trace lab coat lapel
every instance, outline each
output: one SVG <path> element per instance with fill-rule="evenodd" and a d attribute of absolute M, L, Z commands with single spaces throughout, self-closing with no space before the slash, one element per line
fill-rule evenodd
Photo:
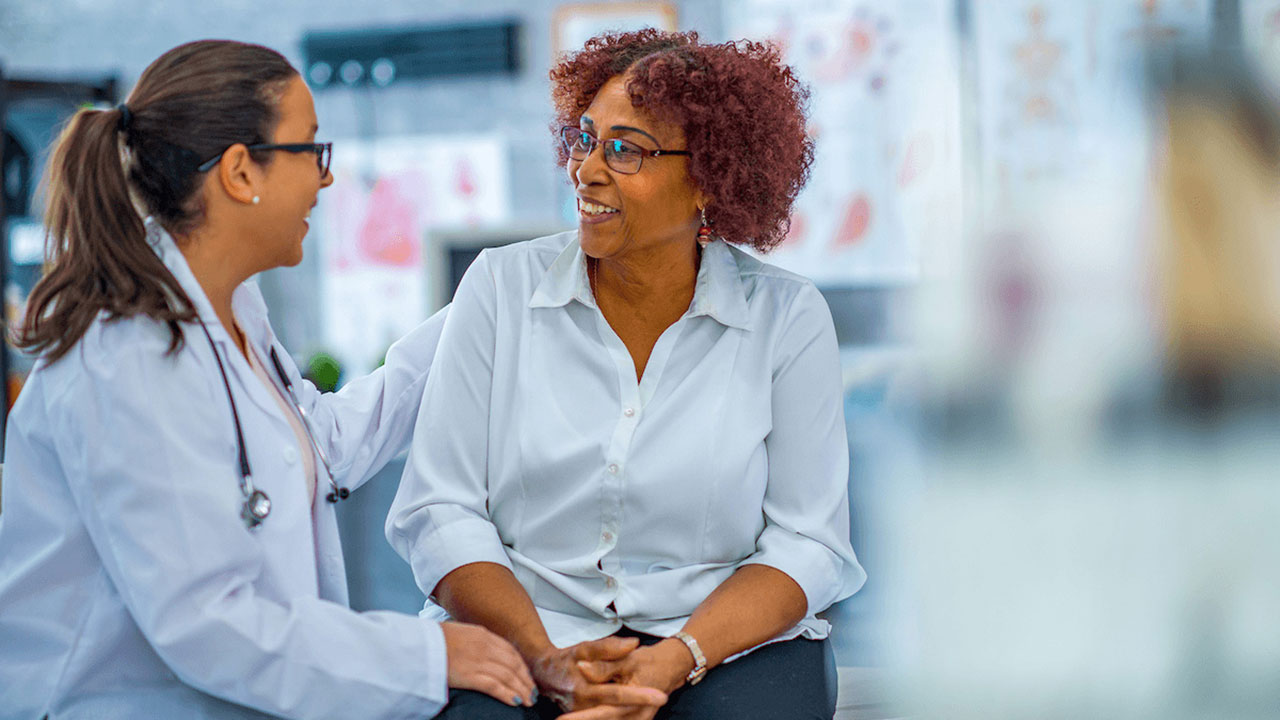
<path fill-rule="evenodd" d="M 339 531 L 336 519 L 335 505 L 324 499 L 328 488 L 322 488 L 315 496 L 313 511 L 313 528 L 316 546 L 318 597 L 349 606 L 348 588 Z"/>
<path fill-rule="evenodd" d="M 247 395 L 256 406 L 276 421 L 288 427 L 288 421 L 281 413 L 281 408 L 269 394 L 270 390 L 259 381 L 218 318 L 209 300 L 173 239 L 154 218 L 148 217 L 145 221 L 149 243 L 192 301 L 199 319 L 216 345 L 238 395 Z M 257 350 L 270 378 L 274 375 L 263 339 L 262 327 L 266 324 L 266 313 L 262 303 L 260 294 L 246 282 L 233 293 L 233 310 L 250 344 Z M 187 342 L 195 340 L 188 335 Z"/>

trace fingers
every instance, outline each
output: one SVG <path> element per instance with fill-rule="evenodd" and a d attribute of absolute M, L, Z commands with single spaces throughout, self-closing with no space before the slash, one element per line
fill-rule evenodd
<path fill-rule="evenodd" d="M 656 715 L 657 708 L 643 708 L 606 706 L 598 706 L 561 715 L 559 720 L 649 720 Z"/>
<path fill-rule="evenodd" d="M 522 658 L 510 643 L 488 630 L 479 626 L 460 623 L 446 622 L 441 624 L 445 636 L 448 667 L 448 683 L 450 687 L 479 691 L 509 705 L 532 705 L 535 686 L 531 675 Z"/>
<path fill-rule="evenodd" d="M 666 704 L 669 696 L 654 688 L 635 685 L 607 684 L 589 686 L 575 693 L 575 707 L 587 705 L 643 706 L 660 707 Z"/>
<path fill-rule="evenodd" d="M 625 657 L 639 645 L 639 639 L 634 637 L 624 638 L 609 636 L 598 640 L 580 643 L 575 648 L 575 660 L 619 660 Z"/>
<path fill-rule="evenodd" d="M 484 693 L 499 701 L 512 706 L 531 706 L 533 702 L 531 691 L 523 689 L 516 684 L 511 682 L 507 679 L 502 679 L 492 675 L 474 676 L 471 686 L 464 688 Z"/>
<path fill-rule="evenodd" d="M 630 711 L 626 708 L 622 708 L 605 706 L 598 706 L 589 709 L 576 711 L 561 715 L 559 720 L 619 720 L 627 717 L 626 713 Z"/>
<path fill-rule="evenodd" d="M 579 660 L 576 665 L 584 677 L 593 684 L 599 684 L 612 681 L 621 674 L 623 664 L 619 662 L 603 661 L 593 661 Z"/>
<path fill-rule="evenodd" d="M 535 684 L 522 658 L 510 643 L 487 629 L 476 626 L 482 659 L 478 664 L 477 670 L 481 673 L 489 676 L 496 682 L 501 695 L 493 695 L 497 699 L 510 704 L 531 705 Z"/>
<path fill-rule="evenodd" d="M 489 631 L 494 661 L 500 664 L 512 675 L 517 686 L 523 690 L 521 696 L 527 698 L 531 697 L 536 685 L 528 666 L 511 643 Z"/>

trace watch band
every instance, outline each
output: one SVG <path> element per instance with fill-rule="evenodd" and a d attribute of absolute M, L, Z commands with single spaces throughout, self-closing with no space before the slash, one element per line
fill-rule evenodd
<path fill-rule="evenodd" d="M 703 679 L 708 669 L 705 656 L 702 651 L 695 638 L 683 631 L 679 631 L 672 636 L 685 644 L 693 656 L 695 663 L 695 667 L 686 677 L 686 681 L 691 685 L 695 685 Z"/>

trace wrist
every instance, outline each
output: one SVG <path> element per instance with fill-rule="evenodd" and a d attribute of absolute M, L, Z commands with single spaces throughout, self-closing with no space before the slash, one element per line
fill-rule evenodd
<path fill-rule="evenodd" d="M 681 631 L 670 637 L 685 647 L 686 653 L 692 660 L 687 674 L 684 679 L 688 684 L 696 684 L 702 680 L 709 668 L 707 660 L 696 639 L 686 631 Z"/>
<path fill-rule="evenodd" d="M 691 654 L 681 641 L 675 638 L 666 638 L 644 650 L 651 652 L 652 668 L 658 671 L 651 684 L 666 693 L 670 693 L 686 684 L 686 678 L 696 665 Z"/>
<path fill-rule="evenodd" d="M 561 650 L 551 643 L 549 639 L 544 637 L 540 639 L 533 639 L 515 643 L 517 651 L 531 670 L 536 664 L 542 663 Z"/>

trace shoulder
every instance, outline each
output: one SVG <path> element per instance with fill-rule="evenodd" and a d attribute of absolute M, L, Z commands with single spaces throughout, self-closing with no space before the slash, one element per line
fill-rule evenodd
<path fill-rule="evenodd" d="M 829 309 L 824 299 L 811 279 L 767 262 L 758 257 L 735 246 L 725 243 L 737 266 L 739 275 L 748 304 L 758 311 L 763 310 L 777 321 L 797 311 L 818 311 L 829 316 Z"/>
<path fill-rule="evenodd" d="M 571 245 L 576 245 L 578 234 L 575 229 L 563 232 L 519 242 L 484 249 L 479 256 L 485 259 L 488 268 L 497 276 L 504 277 L 532 273 L 539 276 Z"/>
<path fill-rule="evenodd" d="M 92 324 L 78 343 L 64 356 L 55 362 L 39 361 L 33 373 L 39 373 L 48 401 L 55 402 L 64 397 L 76 398 L 112 395 L 151 394 L 169 392 L 166 386 L 172 383 L 189 383 L 200 378 L 199 364 L 194 358 L 190 346 L 204 341 L 199 326 L 189 323 L 182 324 L 185 343 L 180 352 L 169 354 L 171 335 L 166 325 L 143 315 L 108 320 L 103 312 Z"/>

